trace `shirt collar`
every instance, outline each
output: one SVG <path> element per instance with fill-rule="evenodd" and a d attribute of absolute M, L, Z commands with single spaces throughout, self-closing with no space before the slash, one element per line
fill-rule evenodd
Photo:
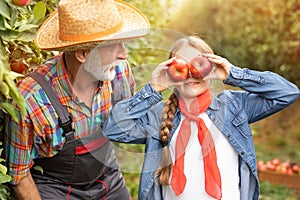
<path fill-rule="evenodd" d="M 64 54 L 62 53 L 60 58 L 58 62 L 57 63 L 56 67 L 57 75 L 57 80 L 61 86 L 62 90 L 62 91 L 59 92 L 62 94 L 66 93 L 65 94 L 64 96 L 68 96 L 74 98 L 73 94 L 73 88 L 68 78 L 67 72 L 65 66 L 65 61 Z"/>
<path fill-rule="evenodd" d="M 66 68 L 66 64 L 64 54 L 62 53 L 60 58 L 56 65 L 57 75 L 58 81 L 61 86 L 62 90 L 61 88 L 60 94 L 62 94 L 63 98 L 67 98 L 70 97 L 73 98 L 68 100 L 75 100 L 77 97 L 75 92 L 73 92 L 73 86 L 72 86 L 70 81 L 69 80 Z M 102 81 L 99 81 L 96 89 L 96 93 L 100 93 L 103 83 Z"/>

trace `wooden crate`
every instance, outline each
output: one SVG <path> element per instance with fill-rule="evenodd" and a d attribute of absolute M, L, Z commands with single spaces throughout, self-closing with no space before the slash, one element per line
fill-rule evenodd
<path fill-rule="evenodd" d="M 295 189 L 298 191 L 300 191 L 300 175 L 290 175 L 278 173 L 270 171 L 258 171 L 258 176 L 260 181 L 266 181 L 270 182 L 274 184 L 280 184 L 290 188 Z"/>

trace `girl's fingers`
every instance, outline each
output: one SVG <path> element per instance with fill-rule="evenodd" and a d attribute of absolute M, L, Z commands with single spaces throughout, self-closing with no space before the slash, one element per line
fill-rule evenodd
<path fill-rule="evenodd" d="M 165 66 L 167 66 L 173 62 L 174 59 L 175 61 L 176 57 L 172 57 L 172 58 L 161 63 L 160 65 Z"/>
<path fill-rule="evenodd" d="M 203 54 L 203 57 L 214 59 L 222 59 L 222 57 L 215 54 Z"/>
<path fill-rule="evenodd" d="M 227 61 L 226 59 L 220 56 L 213 54 L 203 54 L 204 58 L 205 57 L 210 61 L 216 64 L 220 65 L 226 63 Z"/>

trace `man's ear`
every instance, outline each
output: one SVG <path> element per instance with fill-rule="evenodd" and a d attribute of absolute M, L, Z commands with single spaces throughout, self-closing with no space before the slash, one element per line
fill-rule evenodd
<path fill-rule="evenodd" d="M 90 52 L 90 50 L 76 50 L 75 52 L 75 56 L 77 60 L 81 63 L 85 62 L 87 57 Z"/>

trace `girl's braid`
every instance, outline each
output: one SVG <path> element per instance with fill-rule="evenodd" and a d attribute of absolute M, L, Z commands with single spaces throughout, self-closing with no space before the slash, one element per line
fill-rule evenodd
<path fill-rule="evenodd" d="M 178 102 L 176 95 L 174 93 L 172 94 L 171 94 L 165 105 L 163 112 L 162 121 L 160 127 L 160 138 L 163 146 L 162 151 L 162 160 L 160 168 L 156 171 L 156 175 L 159 176 L 159 181 L 161 185 L 168 185 L 169 183 L 169 178 L 172 167 L 172 161 L 169 149 L 167 145 L 170 138 L 170 133 L 173 126 L 172 125 L 175 113 L 177 108 Z"/>

